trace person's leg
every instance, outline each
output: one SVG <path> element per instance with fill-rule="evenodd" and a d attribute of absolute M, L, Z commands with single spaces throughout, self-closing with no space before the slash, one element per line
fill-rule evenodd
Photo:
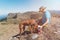
<path fill-rule="evenodd" d="M 46 32 L 44 31 L 47 30 L 48 25 L 46 25 L 42 28 L 42 31 Z"/>

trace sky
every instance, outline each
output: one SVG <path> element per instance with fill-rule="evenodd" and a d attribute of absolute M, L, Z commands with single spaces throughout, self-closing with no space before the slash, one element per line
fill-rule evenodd
<path fill-rule="evenodd" d="M 38 11 L 41 6 L 43 6 L 47 7 L 48 10 L 60 10 L 60 0 L 0 0 L 0 16 L 3 15 L 5 15 L 9 13 L 21 12 L 32 11 Z"/>

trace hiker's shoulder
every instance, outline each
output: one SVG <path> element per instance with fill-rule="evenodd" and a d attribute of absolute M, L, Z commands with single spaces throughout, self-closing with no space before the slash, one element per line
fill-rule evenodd
<path fill-rule="evenodd" d="M 51 12 L 47 11 L 49 10 L 45 11 L 46 14 Z"/>

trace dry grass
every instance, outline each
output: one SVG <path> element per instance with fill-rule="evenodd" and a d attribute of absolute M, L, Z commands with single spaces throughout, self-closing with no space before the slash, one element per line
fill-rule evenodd
<path fill-rule="evenodd" d="M 42 37 L 42 38 L 46 38 L 41 40 L 45 40 L 46 39 L 46 40 L 60 40 L 60 33 L 56 33 L 56 34 L 54 34 L 55 31 L 60 31 L 60 26 L 59 25 L 60 25 L 60 18 L 55 18 L 55 17 L 52 17 L 52 22 L 51 25 L 52 25 L 52 27 L 48 27 L 48 29 L 44 29 L 45 30 L 43 34 L 41 34 L 40 39 Z M 8 40 L 10 37 L 19 33 L 19 28 L 18 28 L 18 24 L 5 24 L 5 25 L 2 25 L 0 24 L 0 40 Z M 46 34 L 45 36 L 44 34 Z M 47 31 L 48 30 L 48 31 Z M 46 35 L 47 35 L 47 36 Z"/>
<path fill-rule="evenodd" d="M 18 26 L 19 25 L 9 24 L 7 25 L 0 25 L 0 40 L 7 40 L 12 36 L 17 34 L 18 33 L 19 33 L 18 29 L 19 31 Z"/>

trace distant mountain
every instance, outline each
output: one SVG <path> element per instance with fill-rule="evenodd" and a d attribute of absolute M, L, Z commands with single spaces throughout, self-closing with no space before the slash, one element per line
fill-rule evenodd
<path fill-rule="evenodd" d="M 52 16 L 59 17 L 60 17 L 60 11 L 56 10 L 49 10 Z"/>
<path fill-rule="evenodd" d="M 11 19 L 15 19 L 19 20 L 23 19 L 21 20 L 33 18 L 35 19 L 40 17 L 42 15 L 38 12 L 30 11 L 23 13 L 10 13 L 7 15 L 0 15 L 0 20 L 5 20 L 6 18 L 10 19 L 9 18 Z M 53 10 L 49 10 L 53 17 L 54 16 L 59 16 L 60 18 L 60 11 Z"/>
<path fill-rule="evenodd" d="M 60 11 L 58 10 L 48 10 L 52 13 L 60 14 Z"/>
<path fill-rule="evenodd" d="M 41 15 L 37 12 L 29 11 L 31 12 L 19 13 L 9 13 L 7 17 L 9 19 L 14 19 L 14 17 L 19 20 L 20 18 L 20 20 L 23 19 L 21 20 L 33 18 L 35 19 L 39 17 L 37 16 Z"/>

